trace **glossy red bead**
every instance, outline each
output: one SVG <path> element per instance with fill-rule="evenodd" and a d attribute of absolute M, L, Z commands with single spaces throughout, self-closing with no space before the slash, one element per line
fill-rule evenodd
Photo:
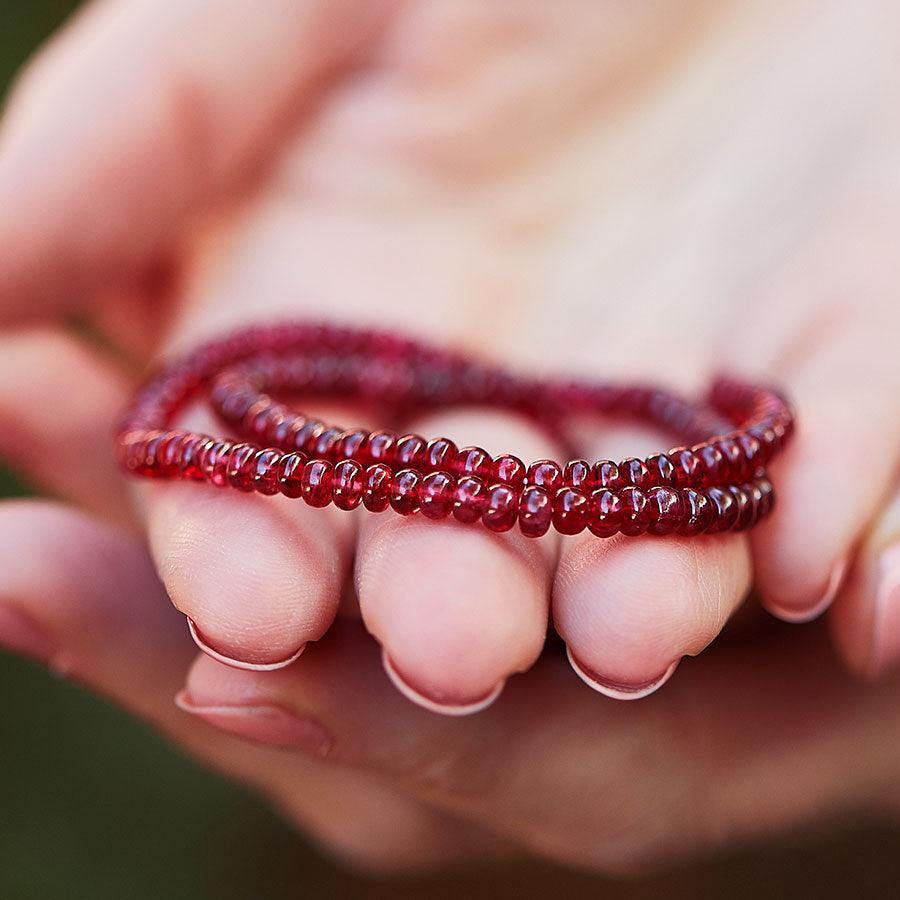
<path fill-rule="evenodd" d="M 343 459 L 334 465 L 332 480 L 332 488 L 333 502 L 337 508 L 348 511 L 357 508 L 362 501 L 364 487 L 363 482 L 363 468 L 357 461 L 348 459 Z"/>
<path fill-rule="evenodd" d="M 539 460 L 529 466 L 526 479 L 527 483 L 543 487 L 552 492 L 563 486 L 562 471 L 557 463 L 551 460 Z"/>
<path fill-rule="evenodd" d="M 723 458 L 723 475 L 725 479 L 730 480 L 736 479 L 741 481 L 745 476 L 745 459 L 741 448 L 737 440 L 732 437 L 725 437 L 715 443 Z"/>
<path fill-rule="evenodd" d="M 253 490 L 255 459 L 257 448 L 249 444 L 237 444 L 232 449 L 227 468 L 227 478 L 230 485 L 244 492 L 249 492 Z"/>
<path fill-rule="evenodd" d="M 200 460 L 203 448 L 209 442 L 213 440 L 203 435 L 192 435 L 182 443 L 180 458 L 180 469 L 183 477 L 192 480 L 203 480 L 203 475 Z"/>
<path fill-rule="evenodd" d="M 497 533 L 505 532 L 509 530 L 515 525 L 518 518 L 518 494 L 511 486 L 503 484 L 494 484 L 487 489 L 487 504 L 482 516 L 483 523 L 490 530 Z"/>
<path fill-rule="evenodd" d="M 675 486 L 678 480 L 676 467 L 672 459 L 666 454 L 656 454 L 646 458 L 646 464 L 649 474 L 649 483 L 653 485 L 668 486 Z"/>
<path fill-rule="evenodd" d="M 218 487 L 224 487 L 227 482 L 227 475 L 228 459 L 233 445 L 228 442 L 217 441 L 205 444 L 201 452 L 200 466 L 203 472 L 204 478 L 210 483 Z"/>
<path fill-rule="evenodd" d="M 563 471 L 563 485 L 578 488 L 588 490 L 592 485 L 592 469 L 589 463 L 584 460 L 576 459 L 567 463 Z"/>
<path fill-rule="evenodd" d="M 453 509 L 456 489 L 456 480 L 448 473 L 439 471 L 428 474 L 423 479 L 420 489 L 421 513 L 427 518 L 436 520 L 447 517 Z"/>
<path fill-rule="evenodd" d="M 325 460 L 311 460 L 304 465 L 301 475 L 301 496 L 308 505 L 318 508 L 324 507 L 330 504 L 332 499 L 333 465 Z"/>
<path fill-rule="evenodd" d="M 552 521 L 556 530 L 565 535 L 574 535 L 579 533 L 587 527 L 589 516 L 589 503 L 587 495 L 582 491 L 576 488 L 563 488 L 557 491 L 553 501 L 553 512 Z"/>
<path fill-rule="evenodd" d="M 404 516 L 409 516 L 419 511 L 421 505 L 419 491 L 422 480 L 422 475 L 419 471 L 412 469 L 405 469 L 397 472 L 394 476 L 391 493 L 390 503 L 394 511 Z"/>
<path fill-rule="evenodd" d="M 724 457 L 718 447 L 714 444 L 704 444 L 693 448 L 700 462 L 701 477 L 703 484 L 711 486 L 720 486 L 723 480 L 723 472 L 725 465 Z"/>
<path fill-rule="evenodd" d="M 266 495 L 273 495 L 279 492 L 280 488 L 279 480 L 280 474 L 280 465 L 283 455 L 279 450 L 268 448 L 257 451 L 253 463 L 253 487 L 259 493 Z"/>
<path fill-rule="evenodd" d="M 315 419 L 305 419 L 298 429 L 294 432 L 291 449 L 303 452 L 310 453 L 316 442 L 320 434 L 327 429 L 324 423 Z"/>
<path fill-rule="evenodd" d="M 624 535 L 635 536 L 645 533 L 650 523 L 651 510 L 645 493 L 639 487 L 629 486 L 618 492 L 621 500 L 622 510 L 622 521 L 619 529 Z"/>
<path fill-rule="evenodd" d="M 598 537 L 609 537 L 619 532 L 623 519 L 624 512 L 621 498 L 617 493 L 606 488 L 600 488 L 592 491 L 589 500 L 588 529 Z"/>
<path fill-rule="evenodd" d="M 486 483 L 475 476 L 463 476 L 458 480 L 454 494 L 453 511 L 454 518 L 463 523 L 469 524 L 480 520 L 487 506 L 488 494 Z"/>
<path fill-rule="evenodd" d="M 627 486 L 628 482 L 619 468 L 618 464 L 610 460 L 601 460 L 594 464 L 593 469 L 593 481 L 599 487 L 614 490 Z"/>
<path fill-rule="evenodd" d="M 688 448 L 676 448 L 669 451 L 668 456 L 673 462 L 675 473 L 676 484 L 681 487 L 698 486 L 701 480 L 701 461 L 694 451 Z"/>
<path fill-rule="evenodd" d="M 730 530 L 736 523 L 739 511 L 738 506 L 731 492 L 726 488 L 715 486 L 707 489 L 706 494 L 712 504 L 714 512 L 714 519 L 708 531 L 710 533 L 718 533 Z"/>
<path fill-rule="evenodd" d="M 735 500 L 738 512 L 736 522 L 734 527 L 738 530 L 744 530 L 749 527 L 753 517 L 754 509 L 752 498 L 750 493 L 741 485 L 732 485 L 728 487 Z"/>
<path fill-rule="evenodd" d="M 334 458 L 337 460 L 360 459 L 369 433 L 361 429 L 353 429 L 342 432 L 334 447 Z"/>
<path fill-rule="evenodd" d="M 363 449 L 365 461 L 371 464 L 384 464 L 389 466 L 394 462 L 397 439 L 394 433 L 387 431 L 375 431 L 370 434 Z"/>
<path fill-rule="evenodd" d="M 666 535 L 674 533 L 682 524 L 684 513 L 684 505 L 681 493 L 674 488 L 665 486 L 654 486 L 647 490 L 646 494 L 651 513 L 651 521 L 648 527 L 648 533 L 656 535 Z"/>
<path fill-rule="evenodd" d="M 343 430 L 335 427 L 326 428 L 320 432 L 312 443 L 309 452 L 310 457 L 324 459 L 332 459 L 343 434 Z"/>
<path fill-rule="evenodd" d="M 458 455 L 458 449 L 453 441 L 446 438 L 436 438 L 427 442 L 424 457 L 424 468 L 430 471 L 442 470 L 446 471 L 454 469 Z"/>
<path fill-rule="evenodd" d="M 381 512 L 387 509 L 390 503 L 393 474 L 389 467 L 382 463 L 376 463 L 366 468 L 364 478 L 363 503 L 366 509 L 372 512 Z"/>
<path fill-rule="evenodd" d="M 505 483 L 518 487 L 525 483 L 527 468 L 522 460 L 515 456 L 506 454 L 495 458 L 492 465 L 491 476 L 494 482 Z"/>
<path fill-rule="evenodd" d="M 291 498 L 298 498 L 302 496 L 302 476 L 304 467 L 308 459 L 305 453 L 295 452 L 284 455 L 279 463 L 278 478 L 279 492 Z"/>
<path fill-rule="evenodd" d="M 491 478 L 493 466 L 493 460 L 486 451 L 478 447 L 466 447 L 459 450 L 456 458 L 456 462 L 453 471 L 460 475 L 471 475 L 486 480 Z"/>
<path fill-rule="evenodd" d="M 716 511 L 708 496 L 704 491 L 691 488 L 681 489 L 682 501 L 684 505 L 684 515 L 681 526 L 677 529 L 677 533 L 686 536 L 695 536 L 706 532 L 710 527 L 715 519 Z"/>
<path fill-rule="evenodd" d="M 649 470 L 644 460 L 633 457 L 622 461 L 619 466 L 619 470 L 628 485 L 640 488 L 648 487 L 651 483 L 650 474 Z"/>
<path fill-rule="evenodd" d="M 545 534 L 551 526 L 553 517 L 553 501 L 549 492 L 544 488 L 536 486 L 527 486 L 523 491 L 519 501 L 519 526 L 523 534 L 529 537 L 539 537 Z"/>
<path fill-rule="evenodd" d="M 397 444 L 394 450 L 394 461 L 399 469 L 423 469 L 426 465 L 425 455 L 428 448 L 428 442 L 420 434 L 406 434 L 397 439 Z"/>

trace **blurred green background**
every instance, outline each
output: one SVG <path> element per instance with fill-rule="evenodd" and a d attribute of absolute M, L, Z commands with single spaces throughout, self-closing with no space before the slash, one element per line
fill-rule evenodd
<path fill-rule="evenodd" d="M 900 893 L 900 833 L 858 829 L 848 822 L 843 834 L 805 838 L 746 850 L 733 857 L 623 883 L 582 875 L 539 864 L 448 873 L 422 878 L 377 881 L 359 878 L 333 865 L 282 824 L 254 798 L 181 757 L 154 734 L 101 701 L 19 659 L 0 654 L 0 900 L 200 898 L 344 898 L 543 897 L 549 895 L 637 900 L 642 898 L 892 897 Z M 31 52 L 77 5 L 71 0 L 0 0 L 0 91 Z M 0 498 L 26 492 L 11 474 L 0 470 Z"/>

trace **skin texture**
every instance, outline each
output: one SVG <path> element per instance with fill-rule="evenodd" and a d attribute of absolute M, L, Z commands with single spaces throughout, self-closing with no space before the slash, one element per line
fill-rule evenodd
<path fill-rule="evenodd" d="M 151 564 L 135 539 L 62 509 L 11 505 L 2 514 L 3 601 L 37 622 L 80 678 L 113 695 L 215 765 L 256 784 L 326 844 L 368 866 L 407 867 L 523 848 L 594 867 L 623 868 L 796 824 L 849 806 L 879 813 L 893 804 L 871 800 L 897 775 L 869 739 L 879 718 L 894 722 L 890 688 L 853 688 L 832 662 L 823 636 L 760 632 L 678 671 L 660 696 L 621 708 L 584 687 L 558 651 L 541 654 L 550 620 L 592 688 L 617 696 L 644 696 L 715 639 L 754 583 L 766 608 L 788 622 L 826 614 L 834 645 L 851 672 L 884 676 L 900 654 L 900 567 L 894 480 L 900 449 L 897 283 L 898 190 L 897 13 L 889 3 L 616 4 L 282 3 L 253 18 L 240 4 L 121 2 L 92 5 L 31 66 L 11 100 L 0 135 L 0 451 L 40 483 L 106 521 L 147 534 Z M 797 440 L 775 470 L 779 511 L 756 532 L 698 541 L 576 538 L 533 542 L 445 525 L 320 511 L 278 498 L 243 497 L 182 484 L 141 485 L 129 509 L 99 444 L 146 360 L 243 323 L 302 315 L 393 327 L 528 368 L 598 376 L 659 378 L 693 390 L 719 367 L 783 383 L 801 411 Z M 220 658 L 266 667 L 319 640 L 290 669 L 240 672 L 204 655 L 195 662 L 175 708 L 189 653 L 171 661 L 165 689 L 115 681 L 115 668 L 187 645 L 166 616 L 155 644 L 134 639 L 166 594 Z M 517 418 L 461 409 L 409 426 L 528 458 L 559 454 L 546 435 Z M 572 436 L 589 459 L 666 447 L 667 437 L 587 422 Z M 118 571 L 120 555 L 142 559 L 138 603 L 125 620 L 83 559 L 102 558 Z M 82 648 L 74 609 L 88 599 L 112 619 Z M 85 555 L 46 574 L 40 564 L 69 532 Z M 464 723 L 414 709 L 378 668 L 382 652 L 402 693 L 432 710 L 481 712 Z M 866 776 L 830 777 L 856 744 L 867 747 Z M 87 319 L 107 345 L 88 344 L 63 325 L 72 311 Z M 34 653 L 29 628 L 0 623 L 0 641 Z M 356 822 L 330 820 L 324 807 L 351 793 Z M 368 424 L 369 409 L 338 409 L 339 422 Z M 258 752 L 218 730 L 280 745 Z M 377 826 L 388 808 L 399 823 L 396 839 Z M 788 781 L 801 753 L 808 784 Z M 590 756 L 610 733 L 603 766 Z M 814 724 L 798 736 L 797 715 Z"/>

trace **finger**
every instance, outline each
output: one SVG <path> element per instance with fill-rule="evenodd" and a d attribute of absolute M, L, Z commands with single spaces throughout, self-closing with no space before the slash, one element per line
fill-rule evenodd
<path fill-rule="evenodd" d="M 78 304 L 101 279 L 132 279 L 172 245 L 191 210 L 241 179 L 274 148 L 274 137 L 293 122 L 321 81 L 369 40 L 387 15 L 390 2 L 283 2 L 267 5 L 266 15 L 250 15 L 244 3 L 197 0 L 175 4 L 107 1 L 92 4 L 43 51 L 21 79 L 5 117 L 0 146 L 0 243 L 5 248 L 0 266 L 0 307 L 5 315 L 39 312 Z"/>
<path fill-rule="evenodd" d="M 343 622 L 299 667 L 268 677 L 241 671 L 224 683 L 209 672 L 193 672 L 187 689 L 207 703 L 272 703 L 297 719 L 315 718 L 331 737 L 329 757 L 335 765 L 379 773 L 414 795 L 494 829 L 558 861 L 607 870 L 627 870 L 772 833 L 841 812 L 875 811 L 886 795 L 877 786 L 889 783 L 896 764 L 885 736 L 900 733 L 900 713 L 888 690 L 864 692 L 848 682 L 829 658 L 821 633 L 794 637 L 788 648 L 780 631 L 767 641 L 710 653 L 688 667 L 666 695 L 640 704 L 603 704 L 574 686 L 563 660 L 546 656 L 530 673 L 511 685 L 501 701 L 482 715 L 455 722 L 425 713 L 397 698 L 378 676 L 378 652 L 352 622 Z M 850 773 L 845 767 L 848 754 L 859 760 Z"/>
<path fill-rule="evenodd" d="M 895 493 L 893 499 L 881 512 L 877 521 L 861 542 L 853 564 L 829 614 L 829 626 L 839 653 L 851 671 L 869 678 L 883 677 L 896 667 L 900 657 L 900 494 Z"/>
<path fill-rule="evenodd" d="M 230 776 L 259 787 L 279 802 L 286 816 L 312 830 L 315 838 L 329 851 L 366 869 L 384 871 L 430 866 L 476 855 L 498 845 L 494 839 L 473 833 L 451 817 L 434 812 L 366 774 L 329 769 L 319 761 L 251 745 L 211 729 L 196 716 L 185 715 L 172 701 L 196 652 L 185 633 L 179 616 L 171 609 L 145 550 L 137 543 L 95 523 L 79 513 L 46 502 L 20 501 L 0 504 L 0 645 L 34 658 L 112 698 Z M 255 710 L 256 718 L 267 722 L 268 710 Z"/>
<path fill-rule="evenodd" d="M 581 680 L 596 690 L 615 699 L 638 699 L 656 691 L 671 677 L 682 657 L 698 655 L 717 635 L 748 592 L 751 571 L 747 540 L 738 534 L 685 538 L 626 537 L 598 538 L 588 531 L 564 543 L 554 584 L 553 616 L 556 628 L 567 645 L 570 662 Z M 601 458 L 619 447 L 666 446 L 666 436 L 619 429 L 604 434 Z"/>
<path fill-rule="evenodd" d="M 60 330 L 36 329 L 0 335 L 0 452 L 8 463 L 42 488 L 81 505 L 117 522 L 131 521 L 131 515 L 119 473 L 115 469 L 110 440 L 114 421 L 124 407 L 128 389 L 128 376 L 97 349 Z"/>
<path fill-rule="evenodd" d="M 349 571 L 356 516 L 333 509 L 320 510 L 282 496 L 268 497 L 184 482 L 142 484 L 140 506 L 147 525 L 152 556 L 173 604 L 187 617 L 189 630 L 198 646 L 207 654 L 228 665 L 266 670 L 282 667 L 296 661 L 308 642 L 320 639 L 334 619 Z"/>
<path fill-rule="evenodd" d="M 495 701 L 509 675 L 526 670 L 538 657 L 546 636 L 549 586 L 557 545 L 551 534 L 539 540 L 528 539 L 517 531 L 495 535 L 479 524 L 462 525 L 451 517 L 440 522 L 430 521 L 424 513 L 406 518 L 395 515 L 369 515 L 362 524 L 357 551 L 356 580 L 360 609 L 367 628 L 380 642 L 388 675 L 401 692 L 414 702 L 436 712 L 455 715 L 477 712 Z M 525 422 L 506 414 L 461 411 L 434 416 L 415 424 L 425 434 L 451 435 L 464 441 L 477 435 L 496 449 L 513 447 L 528 458 L 545 458 L 554 450 L 547 438 Z"/>
<path fill-rule="evenodd" d="M 895 411 L 900 378 L 894 346 L 898 320 L 894 295 L 896 287 L 892 250 L 884 247 L 884 238 L 873 234 L 862 254 L 853 248 L 851 235 L 838 253 L 824 253 L 815 259 L 816 282 L 789 285 L 793 291 L 814 291 L 823 301 L 814 303 L 815 323 L 794 323 L 795 340 L 769 368 L 780 375 L 798 410 L 799 428 L 783 459 L 772 468 L 778 494 L 775 514 L 751 534 L 758 588 L 768 609 L 786 621 L 801 621 L 819 615 L 833 600 L 852 561 L 854 549 L 889 494 L 900 455 L 900 420 Z M 842 268 L 835 270 L 830 261 L 838 259 Z"/>

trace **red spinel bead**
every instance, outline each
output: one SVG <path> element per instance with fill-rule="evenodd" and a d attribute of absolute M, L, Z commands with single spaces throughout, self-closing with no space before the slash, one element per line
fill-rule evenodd
<path fill-rule="evenodd" d="M 533 463 L 528 469 L 526 480 L 528 484 L 544 487 L 551 491 L 554 491 L 562 486 L 562 472 L 557 464 L 551 460 L 540 460 Z"/>
<path fill-rule="evenodd" d="M 397 439 L 394 457 L 395 462 L 398 468 L 413 468 L 420 469 L 424 467 L 427 442 L 423 437 L 415 434 L 408 434 Z"/>
<path fill-rule="evenodd" d="M 601 537 L 608 537 L 619 532 L 622 523 L 624 511 L 620 497 L 617 493 L 605 488 L 601 488 L 593 491 L 590 497 L 588 528 L 595 535 Z"/>
<path fill-rule="evenodd" d="M 599 487 L 614 490 L 627 486 L 627 482 L 616 463 L 610 460 L 602 460 L 594 464 L 593 471 L 593 481 Z"/>
<path fill-rule="evenodd" d="M 739 511 L 737 503 L 731 492 L 727 489 L 714 486 L 707 489 L 706 493 L 713 506 L 714 512 L 714 519 L 711 526 L 708 530 L 709 533 L 719 533 L 731 529 L 736 523 Z"/>
<path fill-rule="evenodd" d="M 744 469 L 744 457 L 740 446 L 735 438 L 727 437 L 718 441 L 716 445 L 723 457 L 723 474 L 726 479 L 742 480 L 745 476 Z"/>
<path fill-rule="evenodd" d="M 736 502 L 738 513 L 735 528 L 738 530 L 745 530 L 749 525 L 752 519 L 754 511 L 754 507 L 750 493 L 743 488 L 745 487 L 738 485 L 731 485 L 729 489 Z"/>
<path fill-rule="evenodd" d="M 653 484 L 663 486 L 674 486 L 677 482 L 677 474 L 675 465 L 670 457 L 665 454 L 657 454 L 647 458 L 646 463 L 649 473 L 649 481 Z"/>
<path fill-rule="evenodd" d="M 694 536 L 706 532 L 712 524 L 716 516 L 715 508 L 705 492 L 691 488 L 686 488 L 681 491 L 685 511 L 681 525 L 678 529 L 679 534 L 687 536 Z"/>
<path fill-rule="evenodd" d="M 269 448 L 261 450 L 255 455 L 253 484 L 256 491 L 265 495 L 273 495 L 279 492 L 279 466 L 284 454 L 277 450 Z"/>
<path fill-rule="evenodd" d="M 489 530 L 499 533 L 509 531 L 515 524 L 518 517 L 518 493 L 508 485 L 496 484 L 489 487 L 487 493 L 487 505 L 482 516 L 482 521 Z"/>
<path fill-rule="evenodd" d="M 541 487 L 529 486 L 524 489 L 519 502 L 519 526 L 523 534 L 529 537 L 540 537 L 548 531 L 552 523 L 553 513 L 553 501 L 547 490 Z"/>
<path fill-rule="evenodd" d="M 396 435 L 387 431 L 375 431 L 370 434 L 363 449 L 365 460 L 373 464 L 384 464 L 389 466 L 393 463 L 397 440 Z"/>
<path fill-rule="evenodd" d="M 295 452 L 283 456 L 279 465 L 278 477 L 279 489 L 281 493 L 290 498 L 298 498 L 302 496 L 302 476 L 304 467 L 308 459 L 305 453 Z"/>
<path fill-rule="evenodd" d="M 700 460 L 693 450 L 686 448 L 675 448 L 667 454 L 674 463 L 676 484 L 683 487 L 699 486 L 701 479 L 701 465 Z"/>
<path fill-rule="evenodd" d="M 313 507 L 319 508 L 327 506 L 332 500 L 333 467 L 329 462 L 322 460 L 313 460 L 306 463 L 301 473 L 301 485 L 302 497 L 307 504 Z"/>
<path fill-rule="evenodd" d="M 268 428 L 269 428 L 272 402 L 267 397 L 253 404 L 247 411 L 244 417 L 241 431 L 250 438 L 260 442 L 266 440 Z"/>
<path fill-rule="evenodd" d="M 506 454 L 494 459 L 491 471 L 491 477 L 497 482 L 520 486 L 525 482 L 527 470 L 525 464 L 518 457 Z"/>
<path fill-rule="evenodd" d="M 324 429 L 318 436 L 312 444 L 310 452 L 310 456 L 314 458 L 327 459 L 332 459 L 336 446 L 340 440 L 343 433 L 341 429 L 334 427 Z"/>
<path fill-rule="evenodd" d="M 238 444 L 233 447 L 228 463 L 227 476 L 229 484 L 242 491 L 249 492 L 253 490 L 255 459 L 257 448 L 248 444 Z"/>
<path fill-rule="evenodd" d="M 394 477 L 390 502 L 392 507 L 398 514 L 406 516 L 411 515 L 419 511 L 420 505 L 419 489 L 422 479 L 421 473 L 412 469 L 405 469 L 396 473 Z"/>
<path fill-rule="evenodd" d="M 468 524 L 478 521 L 482 516 L 487 506 L 488 494 L 485 484 L 481 479 L 473 476 L 464 476 L 458 480 L 454 494 L 453 515 L 458 521 Z"/>
<path fill-rule="evenodd" d="M 444 471 L 452 469 L 458 456 L 458 450 L 454 442 L 446 438 L 436 438 L 429 441 L 426 446 L 424 466 L 428 471 L 444 470 Z"/>
<path fill-rule="evenodd" d="M 666 535 L 675 532 L 682 523 L 684 512 L 684 506 L 681 494 L 673 488 L 665 486 L 654 486 L 647 491 L 647 498 L 651 509 L 652 519 L 647 532 L 656 535 Z"/>
<path fill-rule="evenodd" d="M 752 474 L 760 464 L 760 458 L 761 448 L 758 439 L 748 433 L 741 433 L 738 437 L 738 443 L 741 448 L 745 462 L 744 469 L 748 474 Z"/>
<path fill-rule="evenodd" d="M 363 492 L 363 470 L 361 465 L 353 460 L 345 459 L 334 465 L 332 485 L 333 502 L 340 509 L 349 511 L 358 507 L 362 500 Z"/>
<path fill-rule="evenodd" d="M 467 447 L 459 450 L 454 471 L 460 475 L 471 475 L 483 479 L 491 479 L 493 461 L 486 451 L 477 447 Z"/>
<path fill-rule="evenodd" d="M 184 432 L 174 431 L 168 433 L 160 445 L 157 453 L 159 474 L 164 477 L 170 477 L 178 474 L 180 470 L 181 449 L 186 436 Z"/>
<path fill-rule="evenodd" d="M 233 446 L 227 442 L 213 442 L 204 446 L 201 458 L 201 466 L 205 479 L 210 483 L 221 488 L 227 484 L 227 470 L 230 452 Z"/>
<path fill-rule="evenodd" d="M 570 488 L 563 488 L 557 492 L 553 502 L 553 524 L 557 531 L 566 535 L 575 535 L 584 530 L 588 523 L 589 515 L 589 503 L 587 495 L 578 489 Z"/>
<path fill-rule="evenodd" d="M 193 435 L 183 442 L 180 463 L 182 473 L 184 477 L 193 480 L 202 480 L 203 474 L 200 464 L 201 454 L 207 442 L 211 442 L 211 439 L 203 435 Z"/>
<path fill-rule="evenodd" d="M 722 483 L 725 464 L 723 455 L 715 444 L 703 444 L 697 447 L 693 448 L 700 462 L 701 478 L 705 485 L 717 486 Z"/>
<path fill-rule="evenodd" d="M 294 449 L 310 454 L 313 450 L 320 435 L 326 431 L 326 426 L 323 422 L 313 419 L 307 419 L 295 434 L 294 439 Z"/>
<path fill-rule="evenodd" d="M 337 442 L 334 452 L 336 459 L 340 460 L 355 459 L 359 459 L 360 452 L 365 443 L 369 433 L 360 429 L 344 431 Z"/>
<path fill-rule="evenodd" d="M 622 522 L 619 529 L 624 535 L 635 536 L 645 533 L 650 523 L 650 508 L 645 494 L 639 487 L 629 486 L 622 489 L 619 493 L 622 505 Z"/>
<path fill-rule="evenodd" d="M 158 462 L 158 455 L 165 436 L 163 433 L 155 432 L 142 442 L 137 464 L 136 469 L 138 473 L 148 477 L 158 477 L 160 473 Z"/>
<path fill-rule="evenodd" d="M 592 479 L 592 473 L 590 465 L 585 460 L 572 460 L 566 464 L 563 473 L 563 481 L 564 485 L 577 488 L 587 488 L 591 485 Z"/>
<path fill-rule="evenodd" d="M 620 472 L 628 484 L 640 488 L 649 486 L 651 480 L 649 471 L 647 466 L 643 460 L 636 458 L 629 458 L 622 461 L 619 467 Z"/>
<path fill-rule="evenodd" d="M 390 504 L 390 500 L 393 474 L 388 466 L 381 463 L 377 463 L 368 467 L 365 472 L 364 479 L 363 502 L 366 509 L 372 512 L 381 512 L 387 509 Z"/>
<path fill-rule="evenodd" d="M 447 472 L 434 472 L 429 474 L 423 479 L 420 490 L 421 512 L 427 518 L 436 520 L 444 518 L 449 515 L 452 510 L 455 497 L 456 482 Z"/>

